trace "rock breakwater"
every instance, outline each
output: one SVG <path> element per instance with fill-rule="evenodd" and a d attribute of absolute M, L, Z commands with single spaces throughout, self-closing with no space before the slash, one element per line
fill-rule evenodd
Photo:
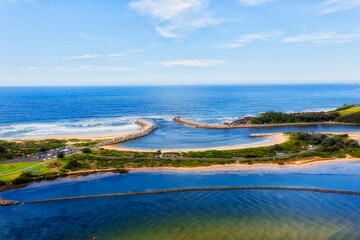
<path fill-rule="evenodd" d="M 2 200 L 3 201 L 13 202 L 10 205 L 25 203 L 23 204 L 48 202 L 70 200 L 84 199 L 97 198 L 112 197 L 129 196 L 140 195 L 155 194 L 172 193 L 181 192 L 204 191 L 218 191 L 241 190 L 277 190 L 296 191 L 315 192 L 324 193 L 341 194 L 360 195 L 360 192 L 355 191 L 335 190 L 324 189 L 308 188 L 284 187 L 260 186 L 242 186 L 240 187 L 219 187 L 197 188 L 174 189 L 166 190 L 159 190 L 138 192 L 122 193 L 111 194 L 97 195 L 86 196 L 70 197 L 59 198 L 38 200 L 29 201 L 21 202 L 16 201 Z"/>
<path fill-rule="evenodd" d="M 6 200 L 0 199 L 0 206 L 8 206 L 21 204 L 22 203 L 18 201 Z"/>
<path fill-rule="evenodd" d="M 158 128 L 157 126 L 146 120 L 140 119 L 134 122 L 142 127 L 138 132 L 132 132 L 120 137 L 104 142 L 97 144 L 93 147 L 100 147 L 104 146 L 113 145 L 117 144 L 136 139 L 144 137 L 150 134 Z"/>

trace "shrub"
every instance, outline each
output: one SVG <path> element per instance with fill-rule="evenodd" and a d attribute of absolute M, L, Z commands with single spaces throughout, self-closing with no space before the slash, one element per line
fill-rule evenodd
<path fill-rule="evenodd" d="M 0 145 L 0 153 L 6 153 L 6 148 L 4 146 Z"/>
<path fill-rule="evenodd" d="M 267 152 L 272 153 L 270 152 L 278 151 L 282 149 L 280 145 L 276 144 L 275 145 L 268 147 Z"/>
<path fill-rule="evenodd" d="M 40 152 L 44 152 L 48 151 L 48 148 L 44 146 L 41 146 L 39 150 Z"/>
<path fill-rule="evenodd" d="M 345 144 L 345 146 L 347 146 L 353 148 L 358 148 L 359 147 L 359 143 L 355 140 L 351 139 L 352 140 L 348 140 Z"/>
<path fill-rule="evenodd" d="M 21 175 L 12 181 L 12 184 L 23 184 L 28 183 L 32 181 L 33 181 L 33 175 L 31 173 L 27 172 L 23 172 Z"/>
<path fill-rule="evenodd" d="M 64 153 L 60 152 L 59 154 L 58 152 L 57 158 L 64 158 L 65 157 Z"/>
<path fill-rule="evenodd" d="M 81 165 L 78 161 L 74 160 L 70 160 L 65 166 L 64 168 L 67 169 L 75 169 L 81 167 Z"/>
<path fill-rule="evenodd" d="M 360 123 L 360 112 L 355 112 L 355 113 L 344 115 L 336 118 L 337 123 L 338 122 L 351 123 Z"/>
<path fill-rule="evenodd" d="M 82 149 L 82 152 L 86 154 L 87 153 L 91 153 L 91 149 L 87 147 L 86 147 Z"/>

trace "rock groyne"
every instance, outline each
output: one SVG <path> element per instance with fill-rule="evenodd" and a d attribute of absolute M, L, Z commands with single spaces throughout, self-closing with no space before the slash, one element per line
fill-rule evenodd
<path fill-rule="evenodd" d="M 142 127 L 139 131 L 135 132 L 132 132 L 120 137 L 107 141 L 97 144 L 93 147 L 100 147 L 104 146 L 113 145 L 117 144 L 136 139 L 144 137 L 150 134 L 158 128 L 157 126 L 146 120 L 145 120 L 140 119 L 134 122 Z"/>
<path fill-rule="evenodd" d="M 6 200 L 0 199 L 0 206 L 5 206 L 18 205 L 22 203 L 18 201 Z"/>
<path fill-rule="evenodd" d="M 38 200 L 21 202 L 16 201 L 2 200 L 7 202 L 12 203 L 5 206 L 25 203 L 23 204 L 33 203 L 37 203 L 57 201 L 71 200 L 82 199 L 99 198 L 110 197 L 131 196 L 138 195 L 157 194 L 168 193 L 185 192 L 200 191 L 215 191 L 238 190 L 279 190 L 296 191 L 315 192 L 324 193 L 343 194 L 360 195 L 360 192 L 355 191 L 335 190 L 308 188 L 284 187 L 260 186 L 247 186 L 242 187 L 219 187 L 197 188 L 175 189 L 163 190 L 147 191 L 139 192 L 121 193 L 113 194 L 95 195 L 87 196 L 69 197 L 49 199 Z"/>
<path fill-rule="evenodd" d="M 204 123 L 193 121 L 178 116 L 173 119 L 173 121 L 186 125 L 198 128 L 219 129 L 223 129 L 244 128 L 254 128 L 273 127 L 294 126 L 301 126 L 322 125 L 360 125 L 358 124 L 345 123 L 335 122 L 313 122 L 295 123 L 291 123 L 269 124 L 236 124 L 238 125 L 232 124 L 212 124 Z"/>

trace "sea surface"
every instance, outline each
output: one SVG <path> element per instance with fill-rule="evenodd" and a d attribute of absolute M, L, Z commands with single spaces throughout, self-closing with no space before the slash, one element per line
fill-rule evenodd
<path fill-rule="evenodd" d="M 0 239 L 91 239 L 95 236 L 99 239 L 250 239 L 360 239 L 359 227 L 360 221 L 360 196 L 355 195 L 279 190 L 230 190 L 228 191 L 201 191 L 87 199 L 27 204 L 0 208 Z M 4 192 L 0 194 L 1 198 L 20 200 L 30 200 L 72 196 L 81 196 L 112 193 L 165 189 L 223 186 L 274 186 L 315 188 L 360 191 L 360 162 L 341 162 L 299 167 L 266 166 L 262 167 L 226 167 L 218 169 L 187 171 L 166 170 L 142 171 L 121 175 L 112 173 L 91 175 L 85 177 L 57 179 L 51 182 L 34 183 L 24 188 Z"/>
<path fill-rule="evenodd" d="M 192 120 L 213 123 L 220 123 L 233 120 L 237 117 L 256 115 L 270 110 L 288 112 L 332 110 L 345 104 L 360 103 L 360 85 L 236 85 L 234 86 L 144 86 L 112 87 L 0 87 L 0 139 L 87 135 L 121 133 L 135 131 L 141 128 L 133 122 L 140 118 L 149 120 L 159 126 L 158 130 L 144 138 L 122 144 L 122 147 L 145 149 L 181 149 L 215 147 L 243 144 L 252 144 L 264 141 L 267 139 L 247 137 L 252 133 L 295 131 L 309 131 L 348 132 L 359 131 L 360 127 L 342 126 L 320 126 L 254 129 L 233 129 L 229 130 L 199 129 L 185 126 L 171 121 L 175 116 L 181 116 Z"/>

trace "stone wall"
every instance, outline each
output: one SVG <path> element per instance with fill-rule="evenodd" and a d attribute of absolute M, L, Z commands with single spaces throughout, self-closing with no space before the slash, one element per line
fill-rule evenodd
<path fill-rule="evenodd" d="M 158 127 L 150 122 L 145 120 L 140 119 L 134 122 L 142 127 L 138 132 L 132 132 L 120 137 L 104 142 L 97 144 L 93 147 L 100 147 L 109 145 L 113 145 L 122 143 L 128 141 L 144 137 L 150 134 L 158 128 Z"/>

